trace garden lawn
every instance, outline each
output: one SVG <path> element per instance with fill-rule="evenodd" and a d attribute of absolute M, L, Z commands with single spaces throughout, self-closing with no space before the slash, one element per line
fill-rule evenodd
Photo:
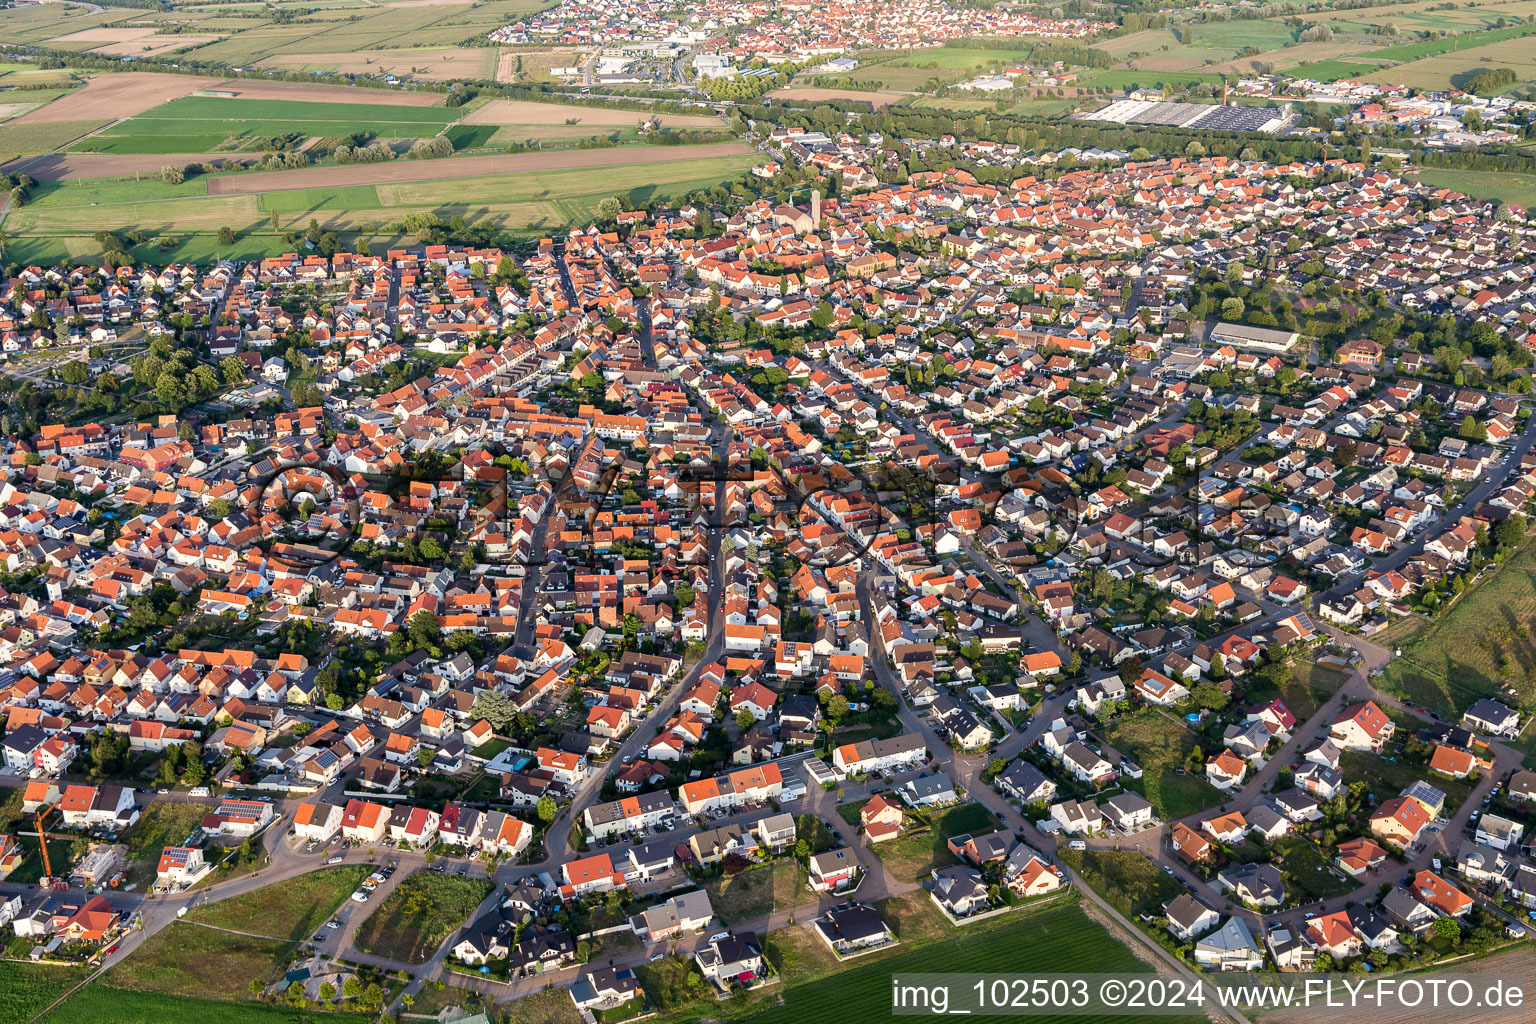
<path fill-rule="evenodd" d="M 1001 827 L 998 819 L 979 803 L 969 803 L 933 813 L 929 829 L 877 844 L 872 848 L 896 880 L 912 882 L 927 876 L 935 869 L 955 864 L 957 860 L 947 847 L 947 839 L 960 834 L 985 834 Z M 916 814 L 909 814 L 909 821 L 921 820 Z"/>
<path fill-rule="evenodd" d="M 1431 772 L 1426 765 L 1415 765 L 1399 760 L 1392 761 L 1365 752 L 1347 750 L 1342 752 L 1339 769 L 1346 783 L 1362 780 L 1367 782 L 1368 790 L 1377 804 L 1397 796 L 1415 781 L 1423 780 L 1446 794 L 1443 815 L 1448 818 L 1463 804 L 1473 788 L 1467 781 L 1454 779 Z"/>
<path fill-rule="evenodd" d="M 856 827 L 860 824 L 862 808 L 868 803 L 870 799 L 862 799 L 840 804 L 837 809 L 838 815 L 848 824 Z"/>
<path fill-rule="evenodd" d="M 191 911 L 186 919 L 220 927 L 257 932 L 279 938 L 300 940 L 314 933 L 370 872 L 371 865 L 341 865 L 314 871 Z"/>
<path fill-rule="evenodd" d="M 1300 902 L 1309 903 L 1344 895 L 1358 888 L 1358 882 L 1341 878 L 1335 873 L 1328 858 L 1309 842 L 1301 837 L 1289 837 L 1277 843 L 1275 848 L 1283 854 L 1283 862 L 1279 865 L 1286 877 L 1289 889 L 1301 896 Z"/>
<path fill-rule="evenodd" d="M 447 937 L 464 923 L 491 891 L 492 883 L 486 879 L 473 879 L 422 870 L 413 874 L 400 883 L 356 932 L 356 945 L 362 951 L 373 955 L 414 963 L 427 961 Z"/>
<path fill-rule="evenodd" d="M 1125 788 L 1139 792 L 1153 805 L 1159 817 L 1168 822 L 1182 818 L 1219 802 L 1222 795 L 1199 774 L 1177 775 L 1196 744 L 1194 734 L 1178 720 L 1155 709 L 1148 708 L 1134 714 L 1112 721 L 1098 730 L 1104 741 L 1144 769 L 1142 779 L 1121 779 Z"/>

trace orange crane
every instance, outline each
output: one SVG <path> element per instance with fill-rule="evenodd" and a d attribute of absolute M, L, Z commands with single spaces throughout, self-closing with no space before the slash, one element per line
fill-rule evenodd
<path fill-rule="evenodd" d="M 38 808 L 35 815 L 35 820 L 44 871 L 39 883 L 42 888 L 49 888 L 53 880 L 51 868 L 51 863 L 47 846 L 48 835 L 45 830 L 45 818 L 61 804 L 62 797 Z M 69 838 L 66 836 L 55 836 L 52 838 Z"/>

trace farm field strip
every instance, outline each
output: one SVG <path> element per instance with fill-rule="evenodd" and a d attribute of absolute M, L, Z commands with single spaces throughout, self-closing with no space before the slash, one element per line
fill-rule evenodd
<path fill-rule="evenodd" d="M 852 1020 L 868 1020 L 889 1010 L 891 974 L 906 972 L 1041 972 L 1081 970 L 1084 964 L 1093 964 L 1095 970 L 1143 973 L 1151 970 L 1075 906 L 1038 913 L 1009 925 L 978 933 L 957 933 L 941 943 L 931 943 L 860 966 L 855 966 L 800 985 L 788 983 L 781 1004 L 745 1017 L 752 1024 L 840 1024 Z M 1073 1017 L 1082 1022 L 1132 1020 L 1125 1016 Z"/>

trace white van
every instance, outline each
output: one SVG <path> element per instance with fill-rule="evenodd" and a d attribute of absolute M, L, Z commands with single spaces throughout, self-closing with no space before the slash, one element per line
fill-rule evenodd
<path fill-rule="evenodd" d="M 1074 840 L 1069 843 L 1069 849 L 1076 851 L 1086 851 L 1087 847 L 1085 841 L 1081 840 Z"/>

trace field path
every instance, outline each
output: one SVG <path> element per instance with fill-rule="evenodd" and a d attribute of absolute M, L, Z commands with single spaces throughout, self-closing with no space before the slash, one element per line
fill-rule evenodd
<path fill-rule="evenodd" d="M 403 160 L 382 164 L 315 167 L 290 171 L 252 172 L 209 179 L 209 195 L 220 196 L 347 185 L 392 184 L 513 173 L 543 172 L 600 167 L 630 167 L 647 164 L 748 155 L 754 151 L 740 142 L 690 146 L 636 146 L 605 149 L 459 157 L 417 161 Z"/>
<path fill-rule="evenodd" d="M 181 919 L 178 923 L 190 924 L 195 926 L 242 936 L 285 943 L 293 941 L 292 939 L 287 939 L 251 932 L 238 930 L 191 920 Z"/>

